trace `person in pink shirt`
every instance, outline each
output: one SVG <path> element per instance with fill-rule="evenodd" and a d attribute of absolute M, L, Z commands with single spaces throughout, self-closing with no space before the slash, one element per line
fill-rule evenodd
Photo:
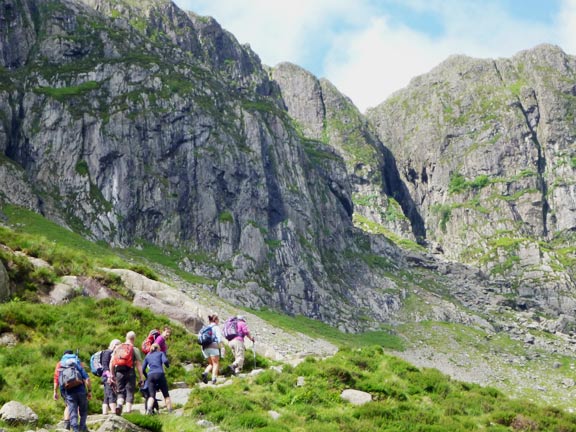
<path fill-rule="evenodd" d="M 161 334 L 155 339 L 154 343 L 158 344 L 160 348 L 160 351 L 165 353 L 167 352 L 167 348 L 166 339 L 170 336 L 171 332 L 171 328 L 169 326 L 165 326 Z"/>
<path fill-rule="evenodd" d="M 254 343 L 256 339 L 252 336 L 248 327 L 244 316 L 239 315 L 237 318 L 237 331 L 238 335 L 233 339 L 229 343 L 230 347 L 235 359 L 233 363 L 229 367 L 233 375 L 235 375 L 241 371 L 243 367 L 245 359 L 245 347 L 244 338 L 247 337 Z"/>

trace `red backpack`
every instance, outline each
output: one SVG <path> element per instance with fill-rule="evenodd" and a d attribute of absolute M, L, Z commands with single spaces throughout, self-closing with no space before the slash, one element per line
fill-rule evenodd
<path fill-rule="evenodd" d="M 141 348 L 142 353 L 146 355 L 150 352 L 151 348 L 151 346 L 155 341 L 158 336 L 160 336 L 160 334 L 159 330 L 155 329 L 154 329 L 149 332 L 149 334 L 146 338 L 142 343 Z"/>
<path fill-rule="evenodd" d="M 120 366 L 124 366 L 132 368 L 134 364 L 134 350 L 133 345 L 127 343 L 123 343 L 118 345 L 114 351 L 113 358 L 114 356 L 114 364 L 116 367 Z"/>

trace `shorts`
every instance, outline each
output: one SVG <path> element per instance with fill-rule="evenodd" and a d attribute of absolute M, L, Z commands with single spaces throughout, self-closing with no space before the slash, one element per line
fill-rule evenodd
<path fill-rule="evenodd" d="M 220 352 L 219 348 L 204 348 L 202 351 L 204 358 L 214 357 L 218 357 L 220 356 Z"/>

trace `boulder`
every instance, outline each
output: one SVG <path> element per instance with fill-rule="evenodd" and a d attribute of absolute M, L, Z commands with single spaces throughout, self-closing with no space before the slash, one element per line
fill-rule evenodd
<path fill-rule="evenodd" d="M 94 430 L 98 432 L 113 432 L 117 431 L 130 432 L 146 432 L 146 430 L 132 423 L 120 416 L 112 415 L 92 415 L 87 417 L 87 425 L 89 430 Z"/>
<path fill-rule="evenodd" d="M 10 424 L 15 423 L 35 423 L 38 419 L 38 415 L 28 407 L 16 401 L 10 401 L 3 405 L 0 411 L 0 419 Z"/>
<path fill-rule="evenodd" d="M 4 333 L 0 334 L 0 346 L 16 346 L 18 342 L 18 337 L 13 333 L 5 332 L 7 333 Z"/>
<path fill-rule="evenodd" d="M 351 389 L 345 389 L 341 394 L 341 398 L 355 405 L 362 405 L 372 401 L 372 396 L 368 393 L 357 390 Z"/>

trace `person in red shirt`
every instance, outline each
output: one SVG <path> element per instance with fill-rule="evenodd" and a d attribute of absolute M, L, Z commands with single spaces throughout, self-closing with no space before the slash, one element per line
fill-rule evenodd
<path fill-rule="evenodd" d="M 65 404 L 64 412 L 63 414 L 65 429 L 68 430 L 70 429 L 70 416 L 68 407 L 65 401 L 64 396 L 59 388 L 59 375 L 61 364 L 60 359 L 56 364 L 54 372 L 53 383 L 53 399 L 58 401 L 59 396 L 62 396 L 62 400 L 64 400 Z M 66 354 L 72 354 L 73 352 L 72 350 L 68 350 L 63 353 Z"/>

